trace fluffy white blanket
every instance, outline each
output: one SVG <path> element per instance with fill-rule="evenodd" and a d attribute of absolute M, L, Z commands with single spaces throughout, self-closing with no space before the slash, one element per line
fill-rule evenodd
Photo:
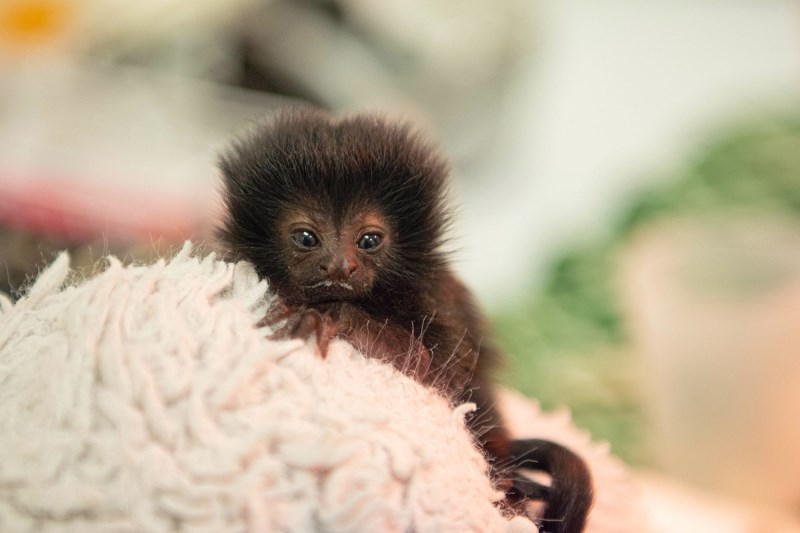
<path fill-rule="evenodd" d="M 344 342 L 336 342 L 325 360 L 300 341 L 274 342 L 253 326 L 271 303 L 265 286 L 246 263 L 230 264 L 211 256 L 195 258 L 188 243 L 176 257 L 147 266 L 124 267 L 112 257 L 106 270 L 85 281 L 71 283 L 68 257 L 62 254 L 15 305 L 0 295 L 0 531 L 305 532 L 534 532 L 537 527 L 527 519 L 505 517 L 494 504 L 502 497 L 486 477 L 486 465 L 463 423 L 472 405 L 451 406 L 437 394 L 381 363 L 366 358 Z M 549 438 L 568 444 L 591 463 L 598 495 L 589 531 L 637 531 L 630 521 L 631 497 L 622 467 L 608 456 L 606 447 L 591 444 L 587 436 L 571 428 L 568 414 L 543 415 L 534 403 L 509 393 L 501 399 L 515 435 Z"/>

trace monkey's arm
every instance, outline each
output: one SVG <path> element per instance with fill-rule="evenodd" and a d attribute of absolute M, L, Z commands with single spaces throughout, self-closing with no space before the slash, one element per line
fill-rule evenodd
<path fill-rule="evenodd" d="M 431 361 L 430 353 L 425 347 L 420 336 L 390 320 L 373 317 L 360 307 L 344 303 L 339 303 L 316 307 L 294 306 L 281 301 L 259 324 L 273 326 L 274 331 L 271 337 L 277 339 L 297 338 L 306 340 L 313 337 L 321 357 L 326 357 L 330 341 L 334 338 L 341 338 L 348 341 L 357 349 L 368 356 L 391 364 L 401 372 L 424 384 L 429 380 Z"/>
<path fill-rule="evenodd" d="M 352 344 L 360 351 L 370 357 L 389 363 L 403 373 L 422 383 L 426 383 L 430 380 L 431 362 L 431 352 L 425 347 L 421 335 L 397 322 L 386 318 L 374 317 L 360 307 L 347 304 L 342 304 L 331 310 L 330 314 L 336 325 L 337 336 L 345 339 Z"/>

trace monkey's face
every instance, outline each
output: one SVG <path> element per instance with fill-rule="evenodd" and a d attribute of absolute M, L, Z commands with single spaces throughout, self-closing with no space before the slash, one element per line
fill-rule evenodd
<path fill-rule="evenodd" d="M 335 221 L 321 213 L 297 210 L 285 218 L 277 231 L 286 249 L 285 259 L 287 268 L 286 277 L 281 284 L 294 298 L 313 303 L 343 301 L 362 297 L 369 294 L 382 268 L 390 259 L 391 237 L 386 221 L 376 211 L 366 210 L 354 213 L 339 221 Z"/>

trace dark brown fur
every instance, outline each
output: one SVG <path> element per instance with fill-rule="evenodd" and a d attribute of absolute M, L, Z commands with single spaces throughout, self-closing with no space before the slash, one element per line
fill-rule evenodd
<path fill-rule="evenodd" d="M 345 338 L 368 356 L 386 361 L 457 402 L 474 401 L 479 413 L 469 420 L 471 430 L 498 472 L 520 466 L 510 454 L 511 443 L 494 402 L 494 371 L 501 357 L 487 337 L 487 324 L 469 292 L 451 271 L 443 247 L 450 211 L 447 205 L 447 165 L 442 157 L 409 128 L 366 115 L 338 120 L 314 110 L 293 110 L 281 114 L 238 143 L 223 157 L 225 220 L 219 234 L 223 242 L 237 257 L 250 261 L 281 297 L 281 303 L 264 321 L 278 328 L 277 336 L 314 338 L 324 357 L 331 337 Z M 500 482 L 519 500 L 534 493 L 523 484 L 512 488 L 512 477 Z M 380 244 L 366 250 L 357 244 L 364 238 L 375 240 Z M 582 524 L 588 505 L 578 521 Z"/>

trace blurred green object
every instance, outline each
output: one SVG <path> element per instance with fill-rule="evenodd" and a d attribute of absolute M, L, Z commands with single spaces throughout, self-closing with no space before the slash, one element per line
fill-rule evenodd
<path fill-rule="evenodd" d="M 800 115 L 764 117 L 723 132 L 711 141 L 684 170 L 658 187 L 640 194 L 611 226 L 608 236 L 564 251 L 553 262 L 541 288 L 531 288 L 529 301 L 494 316 L 496 332 L 510 359 L 506 382 L 526 394 L 539 399 L 546 408 L 569 405 L 578 424 L 589 429 L 595 439 L 609 440 L 615 453 L 631 463 L 646 463 L 648 459 L 643 441 L 642 422 L 634 365 L 635 361 L 616 288 L 619 255 L 635 232 L 657 221 L 693 215 L 759 213 L 800 217 Z"/>

